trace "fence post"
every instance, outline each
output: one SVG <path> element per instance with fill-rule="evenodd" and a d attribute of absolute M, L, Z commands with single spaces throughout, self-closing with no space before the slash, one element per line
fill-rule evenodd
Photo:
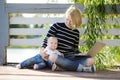
<path fill-rule="evenodd" d="M 6 8 L 6 0 L 0 0 L 0 65 L 2 65 L 6 63 L 6 49 L 5 49 L 7 45 L 8 47 L 8 34 L 9 36 L 8 31 L 9 26 L 8 21 L 8 14 L 5 8 Z"/>

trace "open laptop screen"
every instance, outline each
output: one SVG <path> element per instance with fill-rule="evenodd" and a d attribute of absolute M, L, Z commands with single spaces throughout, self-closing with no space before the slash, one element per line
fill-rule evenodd
<path fill-rule="evenodd" d="M 88 51 L 87 55 L 94 57 L 105 45 L 106 44 L 101 42 L 97 42 L 93 45 L 95 46 L 91 46 L 93 47 Z"/>

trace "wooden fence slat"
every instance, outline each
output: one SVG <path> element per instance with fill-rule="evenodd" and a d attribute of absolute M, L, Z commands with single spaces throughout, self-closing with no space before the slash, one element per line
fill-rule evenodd
<path fill-rule="evenodd" d="M 72 4 L 20 4 L 8 3 L 7 5 L 6 3 L 6 8 L 7 12 L 18 12 L 31 13 L 37 12 L 38 13 L 64 13 L 69 6 L 74 5 Z M 76 4 L 76 6 L 80 8 L 82 12 L 85 12 L 84 7 L 85 6 Z"/>
<path fill-rule="evenodd" d="M 44 18 L 42 17 L 38 18 L 40 17 L 34 18 L 36 17 L 31 18 L 19 17 L 11 17 L 10 20 L 10 24 L 52 24 L 56 22 L 64 22 L 64 17 L 58 17 L 52 18 L 48 17 Z M 114 19 L 110 18 L 107 18 L 106 20 L 106 24 L 119 24 L 120 22 L 120 18 L 112 18 Z M 87 18 L 82 18 L 82 24 L 86 24 L 87 22 Z"/>
<path fill-rule="evenodd" d="M 64 19 L 62 18 L 27 18 L 17 17 L 13 17 L 11 18 L 10 19 L 10 24 L 52 24 L 58 21 L 59 22 L 64 22 Z"/>
<path fill-rule="evenodd" d="M 49 29 L 39 28 L 10 28 L 9 30 L 9 34 L 12 35 L 46 35 Z M 120 29 L 114 28 L 112 29 L 106 29 L 108 30 L 108 34 L 111 35 L 120 35 Z M 80 33 L 80 35 L 83 35 L 85 30 L 86 29 L 81 29 L 83 28 L 79 29 Z M 104 33 L 105 34 L 106 34 L 105 30 Z"/>
<path fill-rule="evenodd" d="M 43 40 L 42 38 L 35 38 L 33 39 L 10 39 L 10 44 L 8 45 L 15 46 L 40 46 L 42 44 Z M 101 40 L 103 41 L 99 40 L 97 40 L 103 42 L 108 46 L 120 46 L 120 40 L 118 39 L 114 39 L 116 40 Z M 80 45 L 85 45 L 84 40 L 81 40 L 79 41 Z"/>
<path fill-rule="evenodd" d="M 114 29 L 109 29 L 108 32 L 109 34 L 114 35 L 120 35 L 120 28 L 112 28 Z"/>
<path fill-rule="evenodd" d="M 11 32 L 8 34 L 13 35 L 46 35 L 46 34 L 48 30 L 49 29 L 37 28 L 10 28 L 9 32 Z"/>
<path fill-rule="evenodd" d="M 117 46 L 120 46 L 120 40 L 119 39 L 115 39 L 113 40 L 105 40 L 101 41 L 103 42 L 108 46 L 115 46 L 113 47 Z"/>
<path fill-rule="evenodd" d="M 6 6 L 6 10 L 8 13 L 11 12 L 18 12 L 22 13 L 20 12 L 25 13 L 36 13 L 34 12 L 41 13 L 64 13 L 68 7 L 72 5 L 76 5 L 77 7 L 81 9 L 82 13 L 85 13 L 85 9 L 84 4 L 19 4 L 11 3 L 7 3 Z M 111 9 L 111 5 L 106 5 L 105 7 L 107 15 L 108 14 L 113 14 L 114 13 Z M 117 12 L 114 14 L 120 14 L 120 9 L 119 11 L 120 7 L 120 4 L 115 4 L 116 10 Z"/>
<path fill-rule="evenodd" d="M 8 45 L 15 46 L 40 46 L 42 44 L 43 40 L 44 39 L 38 38 L 34 38 L 36 39 L 10 39 L 10 44 Z"/>

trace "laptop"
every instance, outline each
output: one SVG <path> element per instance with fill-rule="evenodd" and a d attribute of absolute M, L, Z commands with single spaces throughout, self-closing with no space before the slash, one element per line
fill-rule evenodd
<path fill-rule="evenodd" d="M 96 42 L 92 47 L 87 53 L 88 54 L 75 54 L 76 58 L 78 56 L 88 56 L 95 57 L 95 56 L 105 45 L 105 43 L 100 42 Z"/>

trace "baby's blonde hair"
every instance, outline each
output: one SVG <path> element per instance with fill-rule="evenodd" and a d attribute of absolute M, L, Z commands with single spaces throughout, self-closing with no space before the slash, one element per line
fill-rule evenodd
<path fill-rule="evenodd" d="M 47 43 L 48 42 L 51 40 L 53 40 L 53 39 L 58 41 L 57 37 L 53 36 L 49 36 L 51 37 L 48 37 Z"/>
<path fill-rule="evenodd" d="M 69 7 L 66 12 L 65 15 L 66 16 L 70 15 L 72 23 L 73 30 L 74 29 L 75 29 L 79 27 L 82 23 L 82 18 L 80 9 L 75 7 L 75 5 L 74 7 L 73 5 Z"/>

